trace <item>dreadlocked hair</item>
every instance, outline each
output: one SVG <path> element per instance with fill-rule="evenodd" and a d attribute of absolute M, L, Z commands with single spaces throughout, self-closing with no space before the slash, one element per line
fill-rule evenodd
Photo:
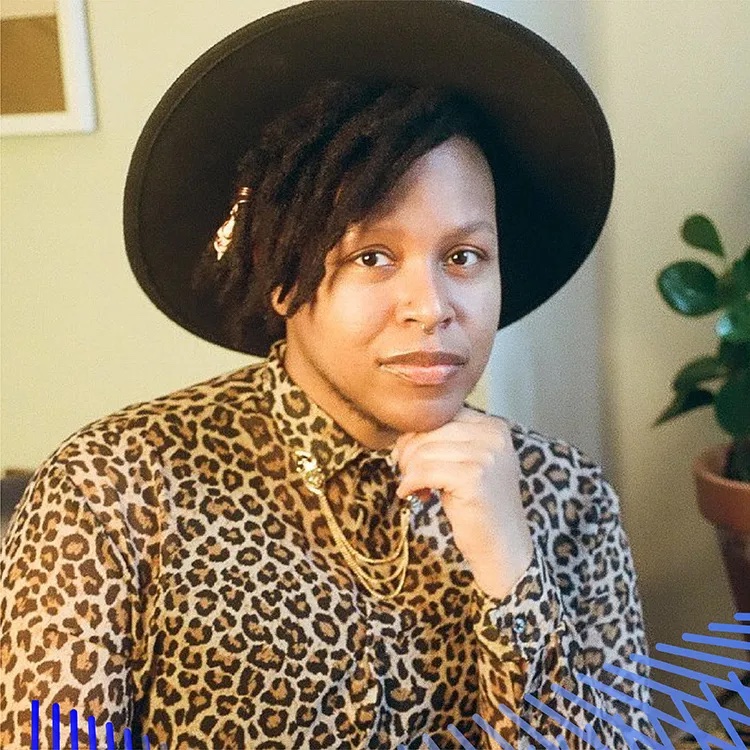
<path fill-rule="evenodd" d="M 271 306 L 272 293 L 279 288 L 279 303 L 292 293 L 286 314 L 288 318 L 313 298 L 325 274 L 325 257 L 351 224 L 361 221 L 374 210 L 416 159 L 455 135 L 469 137 L 487 153 L 489 147 L 483 143 L 484 123 L 481 113 L 456 93 L 401 84 L 365 85 L 351 82 L 325 81 L 310 90 L 299 106 L 286 112 L 266 126 L 258 143 L 243 156 L 236 171 L 235 190 L 245 186 L 251 189 L 248 201 L 238 205 L 232 238 L 225 255 L 218 260 L 211 240 L 193 274 L 193 288 L 201 293 L 209 291 L 221 312 L 226 337 L 235 348 L 242 350 L 249 331 L 263 319 L 271 338 L 284 336 L 284 321 Z"/>

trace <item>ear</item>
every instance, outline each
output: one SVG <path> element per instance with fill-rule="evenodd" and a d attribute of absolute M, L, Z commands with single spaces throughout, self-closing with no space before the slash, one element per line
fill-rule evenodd
<path fill-rule="evenodd" d="M 286 314 L 289 307 L 290 301 L 294 293 L 294 289 L 291 290 L 286 296 L 283 302 L 278 301 L 281 290 L 281 284 L 272 290 L 271 301 L 272 308 L 275 312 L 282 317 L 286 318 Z"/>

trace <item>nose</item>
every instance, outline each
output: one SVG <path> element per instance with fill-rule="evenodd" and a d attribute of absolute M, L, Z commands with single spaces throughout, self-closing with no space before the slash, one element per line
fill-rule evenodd
<path fill-rule="evenodd" d="M 422 263 L 404 271 L 399 292 L 398 319 L 400 323 L 417 322 L 425 332 L 431 332 L 438 328 L 446 327 L 455 319 L 456 314 L 451 297 L 449 280 L 445 278 L 442 268 L 435 268 L 431 263 Z"/>

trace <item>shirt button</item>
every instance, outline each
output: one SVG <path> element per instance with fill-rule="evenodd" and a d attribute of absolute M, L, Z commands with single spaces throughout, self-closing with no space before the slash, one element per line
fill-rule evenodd
<path fill-rule="evenodd" d="M 515 633 L 521 634 L 525 631 L 526 627 L 526 618 L 522 616 L 518 616 L 514 619 L 512 627 Z"/>

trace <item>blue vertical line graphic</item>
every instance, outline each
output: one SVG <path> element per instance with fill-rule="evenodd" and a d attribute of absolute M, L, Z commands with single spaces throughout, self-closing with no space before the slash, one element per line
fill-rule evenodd
<path fill-rule="evenodd" d="M 674 697 L 678 695 L 689 700 L 700 700 L 675 688 L 671 688 L 651 678 L 647 678 L 640 675 L 635 675 L 628 670 L 624 670 L 619 667 L 604 663 L 603 669 L 612 674 L 624 677 L 631 677 L 635 683 L 648 688 L 652 693 L 659 692 L 670 696 L 674 703 Z M 653 728 L 661 735 L 666 733 L 658 719 L 663 718 L 669 720 L 673 718 L 669 715 L 651 705 L 628 697 L 628 703 L 632 706 L 640 709 L 647 716 Z M 723 685 L 728 684 L 721 680 L 717 679 L 715 684 Z M 605 693 L 610 690 L 610 686 L 604 686 Z M 639 732 L 637 736 L 643 736 Z"/>
<path fill-rule="evenodd" d="M 700 735 L 700 729 L 691 713 L 686 705 L 686 702 L 682 700 L 678 702 L 673 700 L 674 703 L 686 723 L 679 727 L 691 734 L 699 741 L 701 742 L 706 738 Z"/>
<path fill-rule="evenodd" d="M 683 691 L 668 687 L 651 679 L 647 679 L 639 676 L 636 680 L 641 684 L 646 685 L 653 691 L 658 691 L 670 697 L 674 705 L 685 721 L 652 707 L 643 709 L 660 737 L 666 741 L 665 733 L 662 724 L 665 723 L 692 734 L 702 743 L 710 741 L 720 748 L 744 747 L 744 745 L 729 744 L 699 729 L 693 717 L 687 709 L 686 703 L 712 712 L 718 702 L 711 693 L 711 701 L 704 700 Z M 734 692 L 747 690 L 734 673 L 730 672 L 727 681 L 717 679 L 692 670 L 689 675 L 704 686 L 704 691 L 708 691 L 708 682 Z M 719 706 L 724 716 L 750 725 L 750 717 Z M 665 671 L 679 672 L 680 670 L 669 664 L 665 664 Z M 613 668 L 609 671 L 616 673 L 618 668 Z"/>
<path fill-rule="evenodd" d="M 614 687 L 582 673 L 576 673 L 576 678 L 579 684 L 588 685 L 597 695 L 607 694 L 618 700 L 627 704 L 633 708 L 646 712 L 649 707 L 646 703 L 625 693 Z M 636 731 L 631 727 L 629 727 L 621 716 L 616 714 L 612 714 L 602 709 L 594 707 L 594 712 L 597 717 L 601 718 L 624 733 Z M 553 688 L 554 692 L 560 692 L 556 688 L 560 686 L 555 685 Z"/>
<path fill-rule="evenodd" d="M 497 707 L 502 714 L 507 717 L 535 741 L 542 743 L 544 750 L 555 750 L 555 746 L 547 741 L 534 729 L 516 713 L 507 706 L 500 703 Z M 528 699 L 528 695 L 524 697 Z"/>
<path fill-rule="evenodd" d="M 665 724 L 672 726 L 685 732 L 691 733 L 691 727 L 696 727 L 694 720 L 690 716 L 690 723 L 681 721 L 670 715 L 655 709 L 649 712 L 649 718 L 653 727 L 659 736 L 666 742 L 670 742 L 669 738 L 663 726 Z M 717 747 L 726 748 L 730 749 L 734 747 L 733 745 L 727 745 L 717 740 Z M 707 733 L 703 733 L 703 739 L 713 737 Z M 666 745 L 658 746 L 659 747 L 673 748 L 672 744 Z M 679 705 L 675 702 L 675 706 Z"/>
<path fill-rule="evenodd" d="M 728 675 L 730 685 L 730 689 L 737 693 L 742 699 L 749 711 L 750 711 L 750 687 L 746 686 L 742 682 L 737 676 L 735 672 L 730 671 Z"/>
<path fill-rule="evenodd" d="M 680 676 L 686 677 L 698 681 L 703 679 L 717 686 L 728 686 L 724 680 L 703 673 L 699 671 L 678 666 L 670 662 L 667 662 L 638 654 L 639 658 L 638 661 L 648 666 L 653 670 L 658 669 Z M 661 683 L 654 683 L 658 686 Z"/>
<path fill-rule="evenodd" d="M 554 721 L 562 728 L 568 730 L 580 738 L 583 737 L 580 728 L 555 710 L 532 695 L 526 695 L 525 700 L 531 705 Z M 630 744 L 638 740 L 647 745 L 652 740 L 634 729 L 627 726 L 622 720 L 622 726 L 617 725 L 621 732 L 628 743 L 628 747 L 638 748 L 638 744 Z"/>
<path fill-rule="evenodd" d="M 750 633 L 750 626 L 726 624 L 722 623 L 709 623 L 708 630 L 714 632 L 720 632 L 731 633 L 746 634 Z"/>
<path fill-rule="evenodd" d="M 661 717 L 672 719 L 670 715 L 648 704 L 633 699 L 632 705 L 636 705 L 643 711 L 662 744 L 654 745 L 654 739 L 645 735 L 638 731 L 629 727 L 626 736 L 629 742 L 631 738 L 636 739 L 646 746 L 657 749 L 666 748 L 671 749 L 672 747 L 668 734 L 659 719 Z M 665 688 L 667 687 L 651 679 L 634 674 L 634 681 L 651 689 Z M 613 665 L 604 665 L 613 674 L 629 675 L 633 674 Z M 671 692 L 667 689 L 659 692 Z M 623 720 L 622 725 L 626 726 Z"/>
<path fill-rule="evenodd" d="M 31 705 L 31 750 L 39 750 L 39 700 L 32 700 Z"/>
<path fill-rule="evenodd" d="M 613 715 L 602 709 L 592 704 L 588 701 L 564 688 L 556 683 L 552 683 L 552 690 L 553 692 L 565 698 L 570 702 L 582 708 L 596 718 L 602 719 L 614 727 L 622 729 L 625 725 L 622 717 Z M 580 673 L 576 673 L 576 678 L 579 683 L 588 683 L 593 679 Z M 615 690 L 616 694 L 620 695 L 619 691 Z"/>
<path fill-rule="evenodd" d="M 639 654 L 630 654 L 630 661 L 691 679 L 698 685 L 701 695 L 697 696 L 668 686 L 656 680 L 605 662 L 602 666 L 603 670 L 668 696 L 676 709 L 677 717 L 668 714 L 586 674 L 574 673 L 579 685 L 588 685 L 596 696 L 608 695 L 643 712 L 648 718 L 658 739 L 646 736 L 626 723 L 622 716 L 613 714 L 555 683 L 550 684 L 553 693 L 618 729 L 631 749 L 633 741 L 654 750 L 675 750 L 663 725 L 672 726 L 692 736 L 698 746 L 707 750 L 738 750 L 746 746 L 733 722 L 750 727 L 750 686 L 745 684 L 750 676 L 750 661 L 728 658 L 696 650 L 659 643 L 654 650 L 699 662 L 745 670 L 746 676 L 741 679 L 736 672 L 728 669 L 726 679 Z M 582 728 L 534 696 L 527 694 L 523 700 L 538 712 L 544 715 L 591 747 L 602 748 L 601 738 L 594 732 L 593 722 Z M 502 703 L 497 709 L 517 726 L 522 733 L 549 750 L 569 750 L 564 734 L 559 734 L 552 740 L 544 738 L 541 732 Z M 750 646 L 746 641 L 683 632 L 682 641 L 703 646 L 715 646 L 749 652 Z M 710 623 L 708 629 L 713 633 L 750 634 L 750 613 L 735 613 L 735 620 L 749 625 Z M 689 708 L 697 708 L 716 717 L 727 739 L 715 737 L 700 727 Z M 40 704 L 38 700 L 31 700 L 31 750 L 49 750 L 45 747 L 40 749 Z M 515 750 L 479 713 L 471 717 L 479 728 L 504 750 Z M 51 750 L 61 750 L 60 725 L 60 706 L 55 702 L 52 706 Z M 78 713 L 73 709 L 70 713 L 71 750 L 79 750 L 78 733 Z M 447 730 L 460 744 L 462 750 L 477 750 L 452 723 Z M 96 718 L 88 716 L 89 750 L 97 750 Z M 106 722 L 106 750 L 117 750 L 113 722 Z M 735 699 L 735 707 L 722 705 L 732 693 L 740 697 L 749 713 L 740 713 Z M 134 750 L 131 729 L 127 727 L 123 729 L 124 750 Z M 422 739 L 428 750 L 441 750 L 428 735 L 424 734 Z M 142 735 L 141 750 L 152 750 L 147 735 Z M 724 695 L 716 696 L 710 687 L 721 688 Z M 161 742 L 157 750 L 168 750 L 166 742 Z M 405 745 L 399 745 L 399 750 L 405 750 Z"/>
<path fill-rule="evenodd" d="M 462 749 L 463 750 L 477 750 L 477 748 L 469 742 L 469 741 L 457 728 L 454 724 L 449 724 L 447 728 L 449 733 L 458 741 Z"/>
<path fill-rule="evenodd" d="M 750 661 L 743 661 L 706 653 L 692 649 L 688 649 L 661 643 L 657 643 L 655 649 L 663 653 L 680 656 L 702 662 L 708 662 L 723 666 L 732 667 L 743 670 L 750 670 Z"/>
<path fill-rule="evenodd" d="M 472 718 L 476 724 L 500 746 L 504 750 L 515 750 L 493 727 L 489 725 L 481 715 L 475 713 Z"/>
<path fill-rule="evenodd" d="M 432 740 L 427 734 L 423 734 L 422 737 L 423 742 L 429 750 L 441 750 Z"/>
<path fill-rule="evenodd" d="M 669 696 L 685 722 L 657 710 L 650 710 L 648 714 L 652 724 L 661 735 L 663 731 L 662 722 L 669 724 L 693 736 L 702 746 L 707 742 L 722 748 L 741 748 L 745 746 L 731 723 L 733 721 L 750 726 L 750 717 L 722 706 L 709 688 L 709 684 L 723 689 L 727 693 L 737 693 L 750 709 L 750 689 L 744 685 L 733 671 L 729 671 L 726 680 L 694 670 L 688 670 L 666 662 L 655 660 L 639 655 L 635 660 L 666 671 L 688 677 L 699 684 L 705 700 L 684 692 L 668 688 L 660 683 L 636 678 L 640 682 L 649 686 L 652 691 L 658 691 Z M 700 729 L 692 715 L 687 708 L 688 704 L 714 714 L 731 740 L 731 744 Z M 682 640 L 745 650 L 749 647 L 745 641 L 719 639 L 685 633 Z M 748 627 L 711 623 L 708 628 L 714 632 L 729 632 L 743 634 L 750 631 Z M 659 650 L 694 658 L 697 652 L 690 650 L 680 650 L 659 644 Z M 701 661 L 734 665 L 736 661 L 707 654 Z M 616 668 L 605 667 L 606 671 L 617 672 Z"/>
<path fill-rule="evenodd" d="M 729 713 L 719 703 L 716 697 L 705 682 L 701 682 L 700 687 L 707 699 L 707 708 L 710 708 L 719 718 L 724 729 L 732 742 L 733 742 L 740 748 L 742 741 L 727 715 Z"/>
<path fill-rule="evenodd" d="M 60 750 L 60 708 L 58 703 L 54 703 L 52 706 L 52 750 Z"/>
<path fill-rule="evenodd" d="M 93 716 L 89 716 L 88 719 L 89 743 L 89 750 L 97 750 L 96 725 L 95 719 Z"/>
<path fill-rule="evenodd" d="M 608 750 L 601 742 L 594 729 L 593 724 L 585 724 L 584 733 L 584 740 L 594 747 L 599 748 L 602 750 Z"/>
<path fill-rule="evenodd" d="M 730 648 L 741 650 L 750 651 L 750 642 L 742 641 L 726 638 L 718 638 L 690 633 L 683 633 L 682 640 L 688 642 Z"/>
<path fill-rule="evenodd" d="M 77 722 L 78 715 L 76 710 L 72 709 L 69 716 L 70 724 L 71 746 L 71 750 L 78 750 L 78 720 Z"/>
<path fill-rule="evenodd" d="M 657 735 L 657 739 L 656 742 L 661 744 L 652 744 L 656 741 L 651 738 L 643 740 L 644 746 L 656 750 L 669 750 L 673 748 L 668 734 L 666 730 L 658 720 L 654 720 L 652 716 L 649 713 L 649 718 L 652 727 Z"/>
<path fill-rule="evenodd" d="M 677 719 L 668 715 L 664 715 L 668 723 L 695 737 L 696 741 L 703 747 L 705 744 L 710 742 L 714 747 L 726 750 L 735 750 L 738 748 L 745 748 L 744 744 L 737 745 L 733 743 L 730 744 L 725 741 L 715 737 L 702 729 L 698 726 L 694 718 L 687 709 L 684 701 L 678 697 L 673 696 L 673 703 L 686 721 L 681 722 Z"/>

